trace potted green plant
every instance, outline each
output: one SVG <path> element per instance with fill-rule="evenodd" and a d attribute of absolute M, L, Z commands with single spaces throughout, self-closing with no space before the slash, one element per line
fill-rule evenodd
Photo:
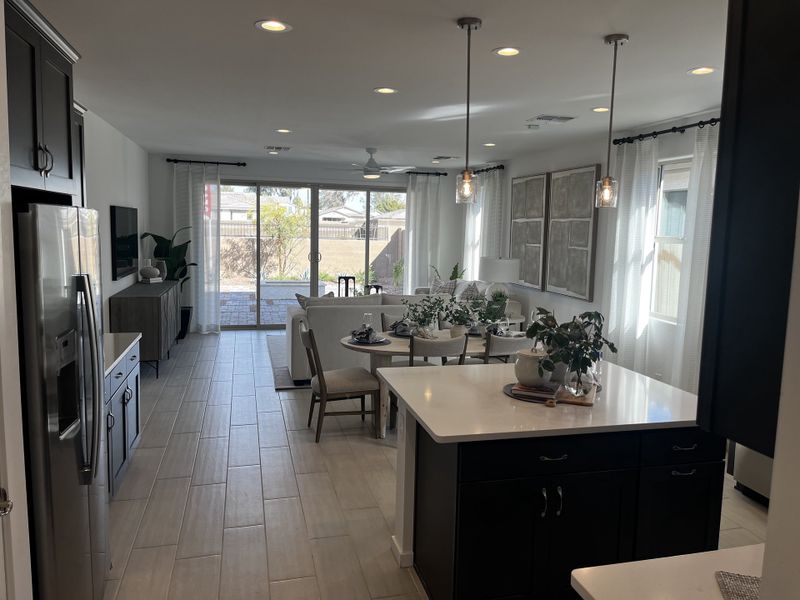
<path fill-rule="evenodd" d="M 412 335 L 417 335 L 424 338 L 433 338 L 433 329 L 434 325 L 439 319 L 445 308 L 445 302 L 440 296 L 427 296 L 415 302 L 410 302 L 405 299 L 401 300 L 406 308 L 405 313 L 405 318 L 411 322 L 412 331 Z"/>
<path fill-rule="evenodd" d="M 488 298 L 481 296 L 472 300 L 470 306 L 477 323 L 476 327 L 481 335 L 484 336 L 488 328 L 498 323 L 504 319 L 508 297 L 503 291 L 496 291 Z"/>
<path fill-rule="evenodd" d="M 444 320 L 451 324 L 450 330 L 450 334 L 452 338 L 461 337 L 467 334 L 469 328 L 474 324 L 475 318 L 473 311 L 468 303 L 459 301 L 455 297 L 451 297 L 444 307 Z"/>
<path fill-rule="evenodd" d="M 166 280 L 179 281 L 181 293 L 184 286 L 189 279 L 189 267 L 197 266 L 196 262 L 187 262 L 186 257 L 191 239 L 179 244 L 175 244 L 176 237 L 183 231 L 191 227 L 184 227 L 177 230 L 170 239 L 147 231 L 141 235 L 141 239 L 151 238 L 156 243 L 153 252 L 153 257 L 164 261 L 166 266 Z M 177 339 L 184 339 L 188 332 L 192 314 L 192 306 L 181 306 L 181 324 Z"/>
<path fill-rule="evenodd" d="M 593 382 L 587 381 L 586 376 L 595 363 L 600 359 L 603 348 L 607 347 L 613 353 L 617 352 L 615 345 L 603 336 L 604 317 L 599 311 L 588 311 L 574 317 L 569 321 L 559 324 L 552 312 L 542 308 L 537 308 L 538 318 L 528 327 L 527 336 L 543 345 L 545 354 L 539 361 L 539 374 L 543 376 L 545 371 L 550 372 L 553 380 L 565 383 L 568 390 L 575 395 L 585 395 Z M 572 377 L 565 377 L 568 372 Z M 557 371 L 563 371 L 563 376 Z"/>

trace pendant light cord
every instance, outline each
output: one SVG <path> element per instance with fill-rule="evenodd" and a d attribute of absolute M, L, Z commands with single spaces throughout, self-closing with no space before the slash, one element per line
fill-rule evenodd
<path fill-rule="evenodd" d="M 467 74 L 466 117 L 466 138 L 465 161 L 465 170 L 469 170 L 469 148 L 470 126 L 470 101 L 471 79 L 471 38 L 472 26 L 468 24 L 467 29 Z"/>
<path fill-rule="evenodd" d="M 611 94 L 609 118 L 608 138 L 607 149 L 607 160 L 606 167 L 607 176 L 610 176 L 610 162 L 612 139 L 613 121 L 614 109 L 615 89 L 617 62 L 618 47 L 619 41 L 614 41 L 612 76 Z"/>

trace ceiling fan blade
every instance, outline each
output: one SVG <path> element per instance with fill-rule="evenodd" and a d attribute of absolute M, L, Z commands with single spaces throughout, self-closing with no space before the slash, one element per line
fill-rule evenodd
<path fill-rule="evenodd" d="M 381 168 L 381 172 L 389 174 L 396 173 L 402 173 L 407 171 L 416 169 L 416 166 L 385 166 Z"/>

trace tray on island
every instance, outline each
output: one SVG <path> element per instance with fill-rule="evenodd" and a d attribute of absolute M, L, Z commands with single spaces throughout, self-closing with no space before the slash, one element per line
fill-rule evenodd
<path fill-rule="evenodd" d="M 513 388 L 518 384 L 513 382 L 506 384 L 503 388 L 503 392 L 508 396 L 514 399 L 527 402 L 543 404 L 550 407 L 554 407 L 558 404 L 568 404 L 582 406 L 593 406 L 597 391 L 597 386 L 594 386 L 589 394 L 577 397 L 572 394 L 562 386 L 557 389 L 554 396 L 550 398 L 545 397 L 537 398 L 525 395 L 520 395 L 513 392 Z"/>

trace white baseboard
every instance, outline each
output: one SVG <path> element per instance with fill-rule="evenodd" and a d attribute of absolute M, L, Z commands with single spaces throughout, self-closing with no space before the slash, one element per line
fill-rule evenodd
<path fill-rule="evenodd" d="M 400 567 L 409 567 L 413 566 L 413 551 L 404 550 L 400 547 L 396 536 L 392 534 L 392 546 L 391 546 L 393 554 Z"/>

